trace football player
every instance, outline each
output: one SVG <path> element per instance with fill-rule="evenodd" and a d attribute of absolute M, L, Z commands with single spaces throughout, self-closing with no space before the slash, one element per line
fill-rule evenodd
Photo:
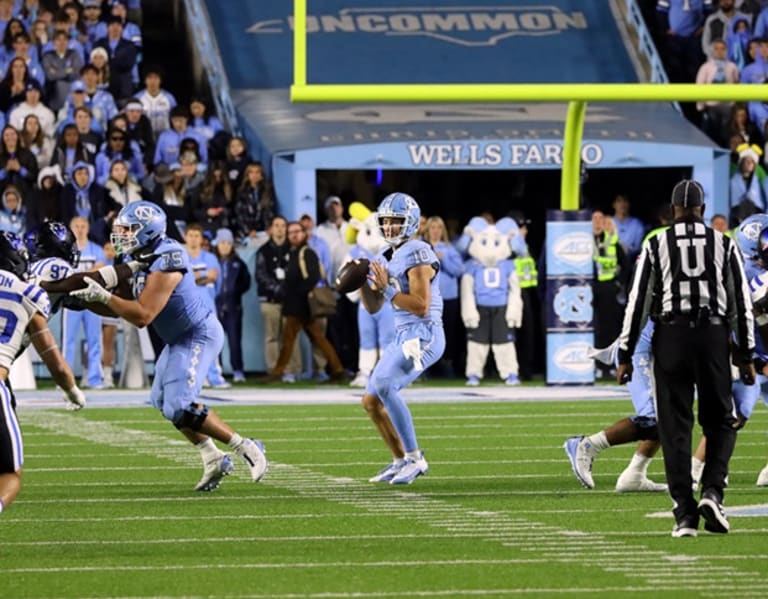
<path fill-rule="evenodd" d="M 262 443 L 239 435 L 211 409 L 198 399 L 206 373 L 223 346 L 224 332 L 215 312 L 203 296 L 206 291 L 197 285 L 189 265 L 188 255 L 181 244 L 166 236 L 166 214 L 154 203 L 138 200 L 125 206 L 114 219 L 111 240 L 118 256 L 128 255 L 132 258 L 147 256 L 148 272 L 140 271 L 133 276 L 131 298 L 124 298 L 110 292 L 90 277 L 85 278 L 88 287 L 70 293 L 94 306 L 102 305 L 97 311 L 105 315 L 118 315 L 138 327 L 152 325 L 158 335 L 166 344 L 157 361 L 150 397 L 152 403 L 200 452 L 204 467 L 202 478 L 194 488 L 198 491 L 216 490 L 223 477 L 235 470 L 231 457 L 216 446 L 212 438 L 228 445 L 245 462 L 253 481 L 260 481 L 267 471 L 268 464 Z"/>

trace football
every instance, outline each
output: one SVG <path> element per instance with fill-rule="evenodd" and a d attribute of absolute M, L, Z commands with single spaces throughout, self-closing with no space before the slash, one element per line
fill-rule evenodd
<path fill-rule="evenodd" d="M 358 290 L 366 281 L 369 270 L 369 259 L 361 258 L 346 262 L 339 270 L 336 280 L 336 290 L 340 293 L 348 293 Z"/>

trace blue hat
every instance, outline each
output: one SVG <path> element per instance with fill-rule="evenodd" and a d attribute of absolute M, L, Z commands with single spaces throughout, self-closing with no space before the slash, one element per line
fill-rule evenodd
<path fill-rule="evenodd" d="M 234 238 L 232 233 L 230 229 L 224 228 L 219 228 L 216 233 L 215 244 L 223 241 L 227 241 L 230 243 L 234 243 Z"/>
<path fill-rule="evenodd" d="M 37 92 L 42 92 L 42 89 L 40 83 L 35 79 L 30 79 L 27 84 L 26 86 L 26 90 L 28 91 L 33 90 L 33 89 L 39 91 Z"/>
<path fill-rule="evenodd" d="M 86 88 L 85 83 L 81 80 L 76 80 L 71 84 L 70 88 L 70 92 L 74 93 L 81 92 L 85 92 Z"/>

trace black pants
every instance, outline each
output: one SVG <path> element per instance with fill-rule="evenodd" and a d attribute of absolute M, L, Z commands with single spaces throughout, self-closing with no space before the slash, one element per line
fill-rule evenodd
<path fill-rule="evenodd" d="M 692 493 L 691 459 L 694 389 L 698 392 L 698 420 L 707 439 L 706 462 L 700 485 L 701 490 L 714 491 L 721 500 L 728 470 L 728 464 L 735 445 L 734 408 L 731 391 L 729 332 L 725 324 L 712 324 L 694 327 L 683 324 L 659 324 L 654 329 L 652 344 L 658 423 L 670 495 L 676 503 L 675 516 L 678 521 L 686 515 L 696 515 L 697 504 Z"/>
<path fill-rule="evenodd" d="M 217 314 L 218 318 L 221 323 L 226 335 L 229 349 L 231 370 L 243 372 L 244 368 L 242 349 L 242 306 L 228 306 L 225 308 L 221 306 L 217 306 Z"/>

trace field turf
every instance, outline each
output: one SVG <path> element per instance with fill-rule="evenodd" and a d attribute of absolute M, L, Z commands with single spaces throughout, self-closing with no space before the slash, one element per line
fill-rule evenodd
<path fill-rule="evenodd" d="M 242 466 L 212 494 L 191 491 L 202 471 L 198 453 L 152 408 L 88 409 L 75 413 L 52 409 L 20 409 L 26 452 L 24 487 L 16 502 L 0 516 L 1 598 L 207 597 L 320 598 L 585 596 L 618 597 L 764 597 L 768 584 L 768 489 L 753 484 L 768 455 L 768 414 L 762 405 L 739 436 L 725 504 L 732 514 L 730 535 L 716 535 L 701 530 L 697 539 L 672 539 L 671 499 L 665 494 L 617 494 L 612 487 L 633 453 L 631 445 L 608 449 L 594 463 L 596 490 L 584 490 L 573 476 L 561 444 L 570 435 L 595 432 L 628 413 L 630 401 L 412 403 L 417 432 L 431 467 L 429 475 L 404 488 L 366 482 L 388 461 L 387 453 L 359 405 L 237 405 L 216 408 L 239 432 L 264 440 L 272 465 L 263 483 L 250 483 Z M 661 456 L 651 464 L 650 477 L 664 480 Z"/>

